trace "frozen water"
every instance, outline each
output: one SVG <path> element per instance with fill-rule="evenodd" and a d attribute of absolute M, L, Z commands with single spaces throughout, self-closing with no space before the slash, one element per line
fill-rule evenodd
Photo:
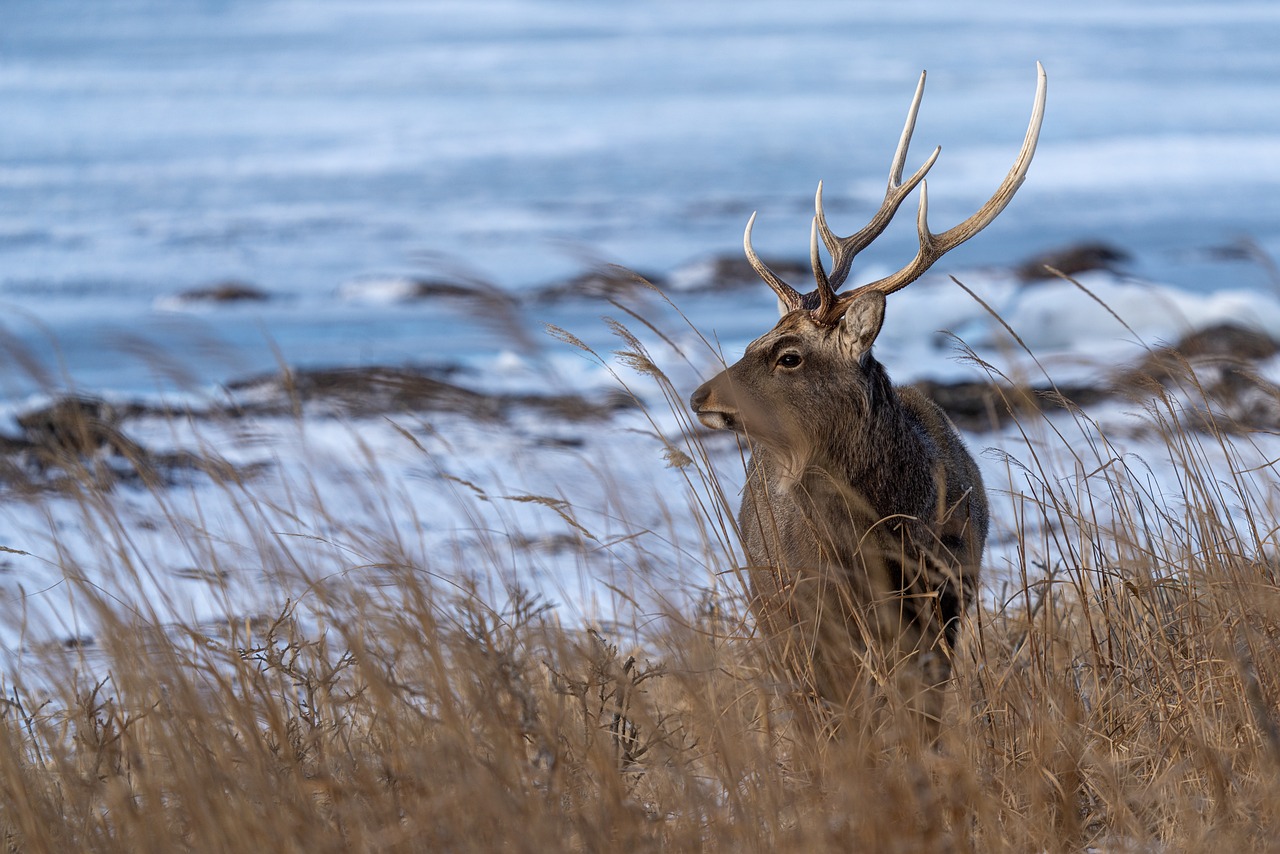
<path fill-rule="evenodd" d="M 1049 116 L 1031 175 L 1005 217 L 946 261 L 951 270 L 1013 262 L 1041 250 L 1085 238 L 1106 239 L 1135 254 L 1132 274 L 1194 290 L 1265 287 L 1269 280 L 1257 264 L 1216 262 L 1205 250 L 1249 235 L 1275 258 L 1280 247 L 1280 8 L 1257 2 L 946 3 L 930 0 L 890 4 L 647 1 L 622 8 L 562 0 L 376 3 L 337 0 L 171 4 L 150 0 L 11 0 L 0 37 L 0 288 L 5 330 L 50 359 L 49 330 L 71 376 L 93 388 L 150 389 L 156 379 L 119 339 L 142 336 L 205 383 L 226 380 L 227 365 L 206 356 L 215 341 L 255 369 L 273 365 L 275 344 L 292 363 L 422 359 L 456 351 L 455 318 L 433 307 L 334 305 L 358 283 L 464 270 L 516 292 L 601 260 L 662 274 L 691 259 L 737 250 L 746 216 L 760 209 L 756 240 L 762 253 L 804 257 L 813 188 L 824 178 L 833 222 L 855 228 L 874 206 L 917 73 L 927 67 L 930 81 L 911 160 L 918 163 L 936 143 L 945 149 L 931 179 L 932 220 L 941 228 L 976 208 L 1006 170 L 1026 125 L 1038 59 L 1050 72 Z M 232 278 L 292 298 L 285 304 L 207 313 L 175 325 L 164 311 L 166 295 Z M 909 216 L 867 258 L 867 274 L 901 265 L 913 248 Z"/>

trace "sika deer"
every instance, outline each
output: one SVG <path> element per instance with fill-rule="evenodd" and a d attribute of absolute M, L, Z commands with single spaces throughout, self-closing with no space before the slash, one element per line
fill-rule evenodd
<path fill-rule="evenodd" d="M 894 687 L 905 704 L 927 720 L 936 722 L 961 619 L 975 592 L 988 525 L 988 505 L 979 469 L 944 412 L 912 388 L 896 388 L 871 350 L 884 321 L 885 297 L 915 281 L 943 254 L 978 233 L 1005 208 L 1025 178 L 1036 147 L 1045 104 L 1046 76 L 1040 64 L 1031 120 L 1020 153 L 1003 183 L 977 213 L 940 235 L 928 230 L 926 175 L 940 153 L 938 148 L 905 183 L 901 177 L 926 78 L 922 73 L 892 164 L 884 204 L 864 229 L 840 238 L 827 227 L 819 184 L 810 245 L 816 290 L 802 296 L 761 262 L 751 246 L 752 215 L 743 238 L 747 259 L 778 296 L 782 317 L 772 330 L 749 345 L 742 359 L 700 387 L 691 398 L 691 407 L 706 427 L 736 431 L 749 439 L 753 451 L 738 520 L 748 560 L 753 613 L 794 693 L 834 712 L 848 708 L 871 682 Z M 919 249 L 914 260 L 898 272 L 837 297 L 856 255 L 880 235 L 917 184 L 921 187 L 918 218 Z M 832 274 L 825 274 L 818 246 L 819 236 L 832 256 Z"/>

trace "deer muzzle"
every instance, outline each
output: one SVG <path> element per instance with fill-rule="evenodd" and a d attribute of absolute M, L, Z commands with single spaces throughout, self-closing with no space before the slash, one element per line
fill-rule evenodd
<path fill-rule="evenodd" d="M 711 429 L 737 429 L 738 422 L 736 406 L 722 394 L 718 392 L 717 387 L 724 374 L 722 374 L 700 386 L 690 398 L 690 405 L 692 410 L 703 425 Z"/>

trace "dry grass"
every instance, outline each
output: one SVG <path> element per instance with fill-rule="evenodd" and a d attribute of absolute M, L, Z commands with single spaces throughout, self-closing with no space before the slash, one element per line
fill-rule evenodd
<path fill-rule="evenodd" d="M 1055 421 L 1022 415 L 1027 450 L 1008 463 L 1020 494 L 1015 519 L 1000 520 L 1019 540 L 1021 582 L 988 596 L 966 629 L 939 744 L 920 748 L 882 714 L 814 744 L 797 731 L 731 594 L 654 624 L 637 649 L 620 649 L 621 638 L 559 624 L 554 611 L 517 590 L 494 601 L 474 590 L 443 587 L 391 545 L 378 557 L 382 586 L 317 588 L 314 600 L 267 618 L 185 631 L 126 617 L 101 595 L 94 676 L 86 679 L 83 656 L 65 651 L 27 660 L 29 671 L 11 675 L 0 710 L 0 830 L 9 849 L 26 851 L 325 850 L 1114 851 L 1272 850 L 1280 836 L 1280 655 L 1280 594 L 1274 562 L 1274 470 L 1245 465 L 1232 438 L 1186 427 L 1178 398 L 1158 392 L 1148 402 L 1147 425 L 1183 476 L 1178 494 L 1155 494 L 1140 460 L 1114 452 L 1103 429 L 1081 412 Z M 686 464 L 710 554 L 732 559 L 731 501 L 719 491 L 696 438 L 671 439 L 669 459 Z M 110 498 L 85 488 L 84 509 L 115 537 Z M 638 339 L 624 335 L 625 363 L 665 381 Z M 1075 457 L 1049 460 L 1038 437 L 1057 430 Z M 683 407 L 683 394 L 666 387 L 673 406 Z"/>

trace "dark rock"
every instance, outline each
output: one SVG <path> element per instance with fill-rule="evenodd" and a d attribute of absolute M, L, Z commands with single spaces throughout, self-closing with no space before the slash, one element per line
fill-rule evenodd
<path fill-rule="evenodd" d="M 227 581 L 233 573 L 224 568 L 209 568 L 189 566 L 187 567 L 180 567 L 172 570 L 172 574 L 176 577 L 187 580 L 198 581 L 214 584 Z"/>
<path fill-rule="evenodd" d="M 1027 282 L 1055 277 L 1045 268 L 1050 267 L 1069 277 L 1097 269 L 1114 271 L 1117 266 L 1130 260 L 1129 254 L 1113 246 L 1099 242 L 1084 242 L 1069 246 L 1050 250 L 1027 260 L 1017 266 L 1015 272 L 1020 281 Z"/>
<path fill-rule="evenodd" d="M 1108 398 L 1112 393 L 1106 386 L 1079 385 L 1052 387 L 1013 386 L 991 382 L 966 381 L 946 383 L 923 379 L 911 386 L 938 404 L 958 427 L 973 432 L 980 432 L 997 429 L 1013 419 L 1041 413 L 1047 409 L 1087 407 Z"/>
<path fill-rule="evenodd" d="M 20 415 L 16 420 L 23 433 L 20 437 L 0 436 L 0 483 L 20 492 L 71 491 L 86 487 L 107 490 L 119 482 L 136 481 L 148 486 L 174 484 L 178 471 L 201 471 L 221 481 L 240 480 L 256 471 L 253 467 L 238 468 L 218 458 L 182 452 L 155 453 L 143 447 L 123 433 L 119 427 L 127 415 L 144 413 L 145 407 L 118 407 L 95 398 L 76 396 L 58 399 L 48 406 Z"/>
<path fill-rule="evenodd" d="M 501 414 L 497 407 L 488 403 L 484 396 L 441 379 L 431 368 L 372 366 L 356 368 L 329 368 L 299 369 L 232 382 L 227 388 L 239 394 L 241 408 L 255 414 L 285 414 L 295 411 L 298 404 L 318 402 L 329 404 L 348 415 L 428 410 L 464 413 L 486 421 Z"/>
<path fill-rule="evenodd" d="M 587 441 L 581 437 L 558 437 L 546 436 L 538 439 L 537 444 L 542 447 L 557 449 L 579 449 L 585 447 Z"/>
<path fill-rule="evenodd" d="M 614 394 L 601 401 L 591 401 L 574 394 L 555 395 L 475 391 L 445 380 L 432 368 L 382 366 L 371 367 L 302 369 L 231 383 L 228 388 L 239 395 L 241 408 L 245 411 L 268 414 L 296 413 L 299 404 L 318 404 L 331 407 L 344 416 L 363 416 L 402 412 L 435 412 L 456 414 L 483 421 L 504 420 L 514 408 L 524 408 L 565 421 L 601 420 L 635 404 L 625 395 Z"/>
<path fill-rule="evenodd" d="M 1280 343 L 1263 331 L 1228 323 L 1214 325 L 1188 334 L 1174 345 L 1153 350 L 1136 366 L 1117 373 L 1113 383 L 1132 397 L 1142 399 L 1163 395 L 1179 395 L 1187 399 L 1182 409 L 1190 414 L 1192 426 L 1214 431 L 1280 430 L 1280 387 L 1258 374 L 1254 363 L 1280 354 Z"/>
<path fill-rule="evenodd" d="M 1119 387 L 1141 386 L 1154 382 L 1162 385 L 1186 377 L 1193 366 L 1244 366 L 1273 356 L 1280 351 L 1280 343 L 1263 331 L 1229 323 L 1212 325 L 1190 333 L 1171 346 L 1154 349 L 1136 366 L 1120 372 L 1114 380 Z"/>
<path fill-rule="evenodd" d="M 638 404 L 630 395 L 619 391 L 613 391 L 606 395 L 603 400 L 594 401 L 575 394 L 538 395 L 528 394 L 504 395 L 498 396 L 512 406 L 521 407 L 538 412 L 547 417 L 570 422 L 595 421 L 607 420 L 620 412 L 637 408 Z"/>
<path fill-rule="evenodd" d="M 1280 387 L 1247 367 L 1231 366 L 1224 368 L 1212 382 L 1207 383 L 1201 377 L 1200 388 L 1206 388 L 1208 403 L 1194 407 L 1194 411 L 1205 421 L 1204 428 L 1208 431 L 1249 432 L 1257 430 L 1271 432 L 1280 431 Z"/>
<path fill-rule="evenodd" d="M 509 294 L 496 287 L 445 280 L 424 279 L 414 280 L 408 294 L 408 299 L 454 299 L 480 303 L 489 302 L 512 303 L 516 300 Z"/>
<path fill-rule="evenodd" d="M 533 300 L 544 303 L 575 299 L 592 299 L 605 300 L 631 298 L 641 295 L 650 295 L 662 279 L 636 272 L 620 266 L 608 266 L 582 273 L 562 282 L 551 284 L 536 290 L 532 295 Z"/>
<path fill-rule="evenodd" d="M 270 294 L 252 285 L 236 281 L 227 281 L 205 287 L 188 290 L 178 294 L 177 299 L 184 302 L 230 303 L 267 301 L 271 298 Z"/>
<path fill-rule="evenodd" d="M 113 407 L 100 399 L 85 397 L 69 397 L 58 400 L 46 407 L 18 416 L 17 422 L 30 446 L 52 453 L 79 455 L 92 454 L 103 448 L 119 451 L 130 450 L 131 444 L 118 431 L 120 416 Z"/>
<path fill-rule="evenodd" d="M 578 553 L 583 551 L 584 547 L 583 537 L 578 535 L 563 533 L 538 536 L 534 537 L 518 533 L 508 535 L 512 545 L 519 549 L 529 551 L 539 551 L 551 553 Z"/>
<path fill-rule="evenodd" d="M 1229 323 L 1223 323 L 1203 328 L 1187 335 L 1174 345 L 1171 349 L 1190 359 L 1201 357 L 1221 357 L 1230 359 L 1255 361 L 1269 358 L 1280 351 L 1280 344 L 1265 331 Z"/>
<path fill-rule="evenodd" d="M 443 279 L 411 279 L 406 282 L 399 300 L 405 302 L 432 301 L 455 303 L 470 311 L 499 312 L 505 315 L 512 313 L 520 305 L 517 297 L 495 286 L 481 282 L 467 282 Z"/>

